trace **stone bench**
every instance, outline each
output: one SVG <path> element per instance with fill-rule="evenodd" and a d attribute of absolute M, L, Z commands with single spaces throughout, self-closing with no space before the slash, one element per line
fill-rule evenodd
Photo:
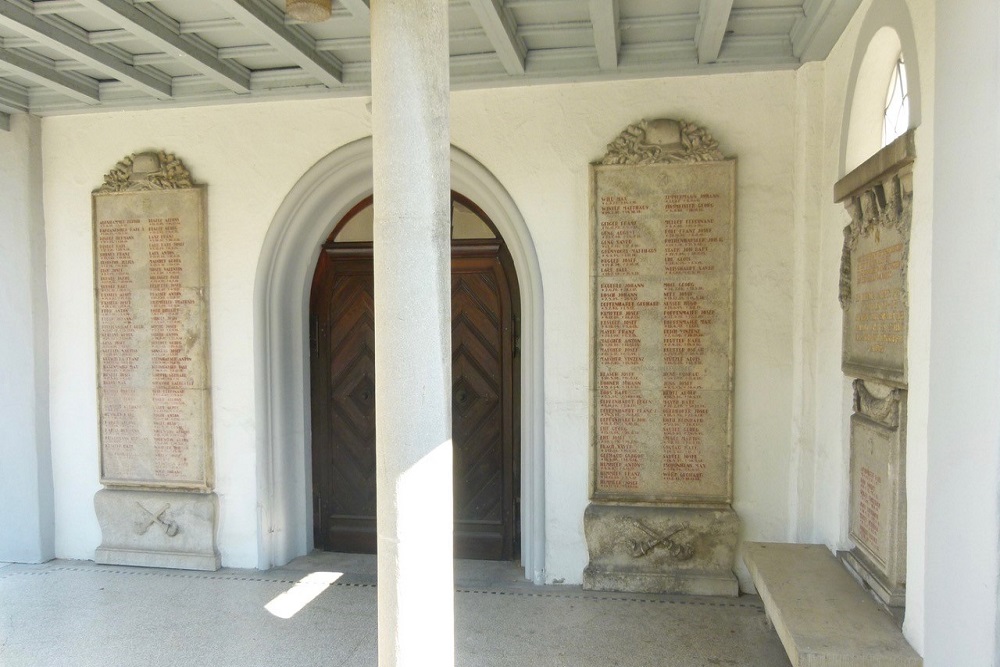
<path fill-rule="evenodd" d="M 794 667 L 920 667 L 923 661 L 909 645 L 889 615 L 883 611 L 824 545 L 745 543 L 743 557 L 770 619 Z"/>

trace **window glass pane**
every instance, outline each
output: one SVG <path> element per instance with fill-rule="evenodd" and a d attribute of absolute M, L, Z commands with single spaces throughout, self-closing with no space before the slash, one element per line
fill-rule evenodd
<path fill-rule="evenodd" d="M 453 202 L 452 239 L 494 239 L 495 235 L 487 224 L 472 210 L 456 201 Z M 334 239 L 334 243 L 359 242 L 373 242 L 373 205 L 368 205 L 344 224 Z"/>
<path fill-rule="evenodd" d="M 453 220 L 452 239 L 491 239 L 496 237 L 484 221 L 473 211 L 457 201 L 453 201 Z"/>
<path fill-rule="evenodd" d="M 349 242 L 373 242 L 373 208 L 370 203 L 369 205 L 354 215 L 341 229 L 334 240 L 336 243 Z"/>
<path fill-rule="evenodd" d="M 909 101 L 906 86 L 906 78 L 905 65 L 900 57 L 893 71 L 888 87 L 884 112 L 882 140 L 883 146 L 887 145 L 895 139 L 905 133 L 909 126 Z"/>

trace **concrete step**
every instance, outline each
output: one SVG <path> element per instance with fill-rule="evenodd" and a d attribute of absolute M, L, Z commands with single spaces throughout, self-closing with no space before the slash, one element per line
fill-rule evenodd
<path fill-rule="evenodd" d="M 824 545 L 761 543 L 744 543 L 743 556 L 769 617 L 794 667 L 920 667 L 923 661 L 909 645 L 889 615 L 883 611 Z"/>

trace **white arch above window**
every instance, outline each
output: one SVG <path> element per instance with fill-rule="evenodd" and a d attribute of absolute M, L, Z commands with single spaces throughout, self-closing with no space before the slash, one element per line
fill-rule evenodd
<path fill-rule="evenodd" d="M 899 36 L 892 27 L 882 27 L 872 38 L 865 53 L 855 81 L 854 95 L 850 109 L 850 122 L 845 167 L 848 172 L 862 163 L 883 147 L 883 132 L 886 104 L 886 90 L 900 57 L 901 47 Z"/>
<path fill-rule="evenodd" d="M 881 148 L 882 121 L 885 108 L 886 86 L 892 71 L 901 54 L 906 64 L 905 73 L 909 105 L 909 121 L 905 129 L 918 127 L 921 119 L 920 73 L 916 41 L 912 21 L 906 0 L 878 0 L 872 2 L 862 23 L 848 80 L 840 142 L 840 177 L 848 173 Z"/>

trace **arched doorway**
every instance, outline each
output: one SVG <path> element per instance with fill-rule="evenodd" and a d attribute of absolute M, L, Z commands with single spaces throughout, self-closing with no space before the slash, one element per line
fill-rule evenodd
<path fill-rule="evenodd" d="M 455 552 L 456 557 L 511 561 L 519 556 L 519 498 L 520 484 L 518 323 L 520 319 L 519 291 L 511 258 L 500 233 L 482 210 L 463 195 L 452 193 L 452 335 Z M 375 326 L 372 251 L 373 198 L 367 196 L 336 224 L 320 251 L 310 293 L 310 359 L 312 439 L 313 528 L 315 547 L 333 551 L 374 553 L 376 546 L 374 351 Z M 414 332 L 414 344 L 419 344 L 419 332 Z"/>
<path fill-rule="evenodd" d="M 254 296 L 255 414 L 258 503 L 258 568 L 264 569 L 283 564 L 312 550 L 311 438 L 308 311 L 311 282 L 319 249 L 337 223 L 372 190 L 372 142 L 370 136 L 338 148 L 310 168 L 291 189 L 277 211 L 265 237 L 257 267 Z M 544 299 L 540 267 L 532 236 L 516 203 L 496 177 L 473 157 L 453 146 L 451 170 L 453 188 L 471 198 L 486 213 L 504 238 L 518 278 L 522 316 L 520 346 L 521 541 L 520 558 L 527 578 L 536 583 L 546 582 L 545 438 Z"/>

